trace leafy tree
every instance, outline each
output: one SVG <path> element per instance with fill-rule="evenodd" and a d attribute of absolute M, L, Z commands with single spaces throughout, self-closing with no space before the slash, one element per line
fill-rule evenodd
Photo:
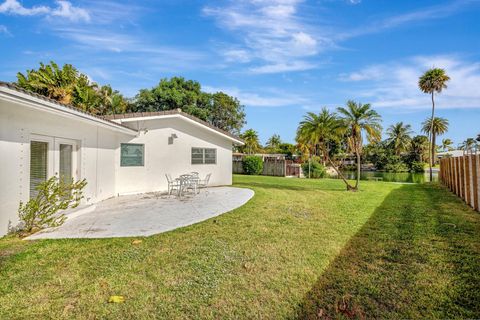
<path fill-rule="evenodd" d="M 448 138 L 443 138 L 442 141 L 441 148 L 443 152 L 452 150 L 453 141 L 452 140 Z"/>
<path fill-rule="evenodd" d="M 432 119 L 430 118 L 426 119 L 422 124 L 422 131 L 430 135 L 431 139 L 430 148 L 430 155 L 429 159 L 430 169 L 431 174 L 431 167 L 435 162 L 436 138 L 438 135 L 442 135 L 448 131 L 448 120 L 444 118 L 436 117 Z"/>
<path fill-rule="evenodd" d="M 282 142 L 280 136 L 277 134 L 273 134 L 268 140 L 266 146 L 270 151 L 271 152 L 276 152 Z"/>
<path fill-rule="evenodd" d="M 434 126 L 435 101 L 434 96 L 435 92 L 440 93 L 442 90 L 447 88 L 447 82 L 451 79 L 446 73 L 444 69 L 438 68 L 433 68 L 426 71 L 419 79 L 418 85 L 421 91 L 425 93 L 431 94 L 432 108 L 432 112 L 431 116 L 430 121 L 431 128 L 425 132 L 433 133 L 434 131 L 433 124 Z M 430 178 L 430 183 L 433 179 L 433 173 L 432 169 L 433 163 L 435 159 L 435 146 L 434 135 L 430 133 L 430 148 L 431 152 L 429 164 Z"/>
<path fill-rule="evenodd" d="M 360 179 L 361 159 L 363 140 L 362 132 L 366 132 L 366 137 L 369 142 L 378 142 L 381 138 L 381 117 L 376 111 L 372 109 L 370 104 L 365 104 L 357 103 L 351 100 L 349 100 L 345 108 L 341 107 L 337 108 L 338 112 L 341 114 L 343 126 L 345 130 L 349 148 L 351 152 L 355 153 L 357 161 L 357 177 L 354 189 L 358 189 Z"/>
<path fill-rule="evenodd" d="M 97 83 L 91 82 L 87 76 L 81 73 L 70 64 L 66 64 L 61 68 L 53 61 L 46 65 L 41 62 L 38 70 L 33 69 L 27 71 L 25 75 L 19 72 L 17 75 L 17 85 L 22 88 L 58 101 L 65 104 L 71 104 L 76 107 L 92 114 L 101 114 L 124 113 L 129 107 L 129 102 L 119 92 L 114 90 L 108 85 L 100 87 Z"/>
<path fill-rule="evenodd" d="M 253 154 L 261 149 L 258 134 L 255 130 L 251 129 L 249 129 L 240 135 L 240 138 L 244 140 L 245 145 L 241 147 L 241 150 L 245 153 L 249 154 Z"/>
<path fill-rule="evenodd" d="M 411 126 L 408 124 L 404 125 L 403 122 L 399 122 L 390 126 L 387 130 L 387 134 L 389 135 L 388 142 L 394 150 L 396 155 L 399 156 L 403 152 L 407 150 L 410 144 L 411 140 L 410 136 L 412 133 Z"/>
<path fill-rule="evenodd" d="M 135 98 L 133 109 L 137 112 L 174 110 L 180 108 L 185 112 L 206 121 L 219 128 L 234 133 L 238 133 L 245 123 L 245 115 L 244 108 L 237 99 L 222 92 L 211 94 L 202 91 L 200 83 L 192 80 L 187 80 L 182 77 L 173 77 L 169 79 L 161 79 L 158 85 L 151 89 L 141 89 Z"/>
<path fill-rule="evenodd" d="M 424 162 L 428 159 L 429 149 L 429 144 L 428 137 L 427 137 L 423 135 L 417 135 L 411 140 L 410 149 L 410 154 L 412 158 L 412 161 L 420 162 Z"/>
<path fill-rule="evenodd" d="M 331 113 L 324 107 L 321 112 L 318 114 L 311 112 L 304 116 L 304 120 L 300 122 L 297 132 L 296 139 L 299 145 L 306 146 L 305 149 L 308 150 L 310 159 L 309 162 L 309 174 L 311 171 L 311 154 L 317 150 L 321 152 L 324 160 L 334 169 L 344 182 L 346 184 L 347 190 L 354 190 L 355 188 L 350 185 L 342 173 L 333 162 L 331 159 L 331 153 L 330 146 L 336 141 L 341 140 L 341 125 L 339 120 L 335 113 Z"/>

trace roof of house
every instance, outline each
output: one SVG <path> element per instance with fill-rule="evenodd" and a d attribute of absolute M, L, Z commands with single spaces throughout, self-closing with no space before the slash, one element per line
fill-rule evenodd
<path fill-rule="evenodd" d="M 120 123 L 123 121 L 130 121 L 152 119 L 159 119 L 164 118 L 175 115 L 184 117 L 191 120 L 216 132 L 228 137 L 238 143 L 244 144 L 242 139 L 236 136 L 227 131 L 218 128 L 203 120 L 184 112 L 180 109 L 176 109 L 172 110 L 151 112 L 130 113 L 109 115 L 102 116 L 106 119 L 113 121 L 119 121 Z"/>
<path fill-rule="evenodd" d="M 184 112 L 179 109 L 166 111 L 154 112 L 130 113 L 100 116 L 89 113 L 71 105 L 62 103 L 55 100 L 33 92 L 24 89 L 12 83 L 4 82 L 0 81 L 0 92 L 9 93 L 2 89 L 2 87 L 26 96 L 24 98 L 30 97 L 38 103 L 55 105 L 58 111 L 65 111 L 72 114 L 83 116 L 91 120 L 95 120 L 104 124 L 105 125 L 118 128 L 124 131 L 137 132 L 136 130 L 122 124 L 127 119 L 131 121 L 140 118 L 160 118 L 174 115 L 181 116 L 225 136 L 238 143 L 243 144 L 243 140 L 236 136 L 226 131 L 220 129 L 202 120 Z"/>
<path fill-rule="evenodd" d="M 137 131 L 121 124 L 87 112 L 68 104 L 61 103 L 55 100 L 33 92 L 24 89 L 12 83 L 0 81 L 0 93 L 4 92 L 2 93 L 13 95 L 17 98 L 21 98 L 28 99 L 32 101 L 48 107 L 54 106 L 56 111 L 62 111 L 88 119 L 93 120 L 109 127 L 113 127 L 132 134 L 136 134 Z M 1 90 L 5 88 L 8 90 Z"/>

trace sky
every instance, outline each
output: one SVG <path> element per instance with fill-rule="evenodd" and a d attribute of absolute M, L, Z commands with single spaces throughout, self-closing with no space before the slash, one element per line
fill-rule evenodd
<path fill-rule="evenodd" d="M 333 110 L 351 100 L 372 105 L 382 116 L 384 129 L 400 120 L 411 125 L 416 134 L 420 133 L 421 123 L 431 114 L 431 97 L 420 92 L 417 86 L 419 76 L 431 67 L 444 68 L 451 79 L 446 90 L 437 96 L 437 115 L 449 119 L 449 132 L 441 138 L 450 138 L 457 144 L 480 133 L 480 6 L 480 0 L 315 0 L 227 0 L 99 1 L 95 0 L 63 1 L 36 1 L 0 0 L 0 81 L 15 81 L 17 72 L 37 68 L 40 62 L 70 63 L 99 84 L 110 84 L 128 97 L 134 97 L 138 90 L 155 86 L 161 78 L 180 76 L 199 81 L 206 92 L 222 91 L 237 97 L 245 107 L 247 118 L 245 129 L 252 128 L 258 132 L 263 144 L 273 134 L 279 134 L 284 142 L 294 142 L 296 129 L 306 112 L 319 112 L 323 106 Z"/>

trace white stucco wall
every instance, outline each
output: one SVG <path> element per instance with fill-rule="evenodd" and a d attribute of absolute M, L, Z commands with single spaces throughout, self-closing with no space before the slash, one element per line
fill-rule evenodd
<path fill-rule="evenodd" d="M 6 234 L 9 221 L 14 224 L 18 223 L 17 212 L 20 201 L 27 201 L 29 197 L 30 143 L 32 135 L 44 136 L 48 139 L 53 137 L 71 139 L 76 141 L 79 147 L 78 154 L 78 178 L 87 180 L 88 184 L 85 189 L 85 202 L 91 203 L 111 197 L 115 195 L 115 159 L 119 141 L 128 137 L 127 135 L 81 121 L 41 110 L 36 110 L 21 104 L 0 100 L 0 152 L 1 156 L 0 185 L 0 236 Z M 49 164 L 54 160 L 49 159 Z"/>
<path fill-rule="evenodd" d="M 180 118 L 161 119 L 137 121 L 123 123 L 131 128 L 141 130 L 139 136 L 125 142 L 145 144 L 145 162 L 143 167 L 120 167 L 120 150 L 117 150 L 117 159 L 115 163 L 117 174 L 117 193 L 124 194 L 167 190 L 167 184 L 165 174 L 171 174 L 173 178 L 192 171 L 199 172 L 201 179 L 211 172 L 210 186 L 230 185 L 232 181 L 232 142 L 225 138 L 204 128 L 196 126 Z M 191 164 L 191 147 L 208 148 L 217 148 L 217 164 Z M 178 137 L 170 145 L 168 139 L 173 133 Z"/>

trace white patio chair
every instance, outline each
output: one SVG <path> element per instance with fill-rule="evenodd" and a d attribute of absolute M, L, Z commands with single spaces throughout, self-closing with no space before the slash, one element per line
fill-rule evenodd
<path fill-rule="evenodd" d="M 206 175 L 205 179 L 199 179 L 198 182 L 198 188 L 207 188 L 211 175 L 211 173 L 210 173 Z"/>
<path fill-rule="evenodd" d="M 169 174 L 165 174 L 168 184 L 168 195 L 171 195 L 172 191 L 174 190 L 178 191 L 177 192 L 178 195 L 180 193 L 181 185 L 181 181 L 177 179 L 172 179 L 171 175 Z"/>

